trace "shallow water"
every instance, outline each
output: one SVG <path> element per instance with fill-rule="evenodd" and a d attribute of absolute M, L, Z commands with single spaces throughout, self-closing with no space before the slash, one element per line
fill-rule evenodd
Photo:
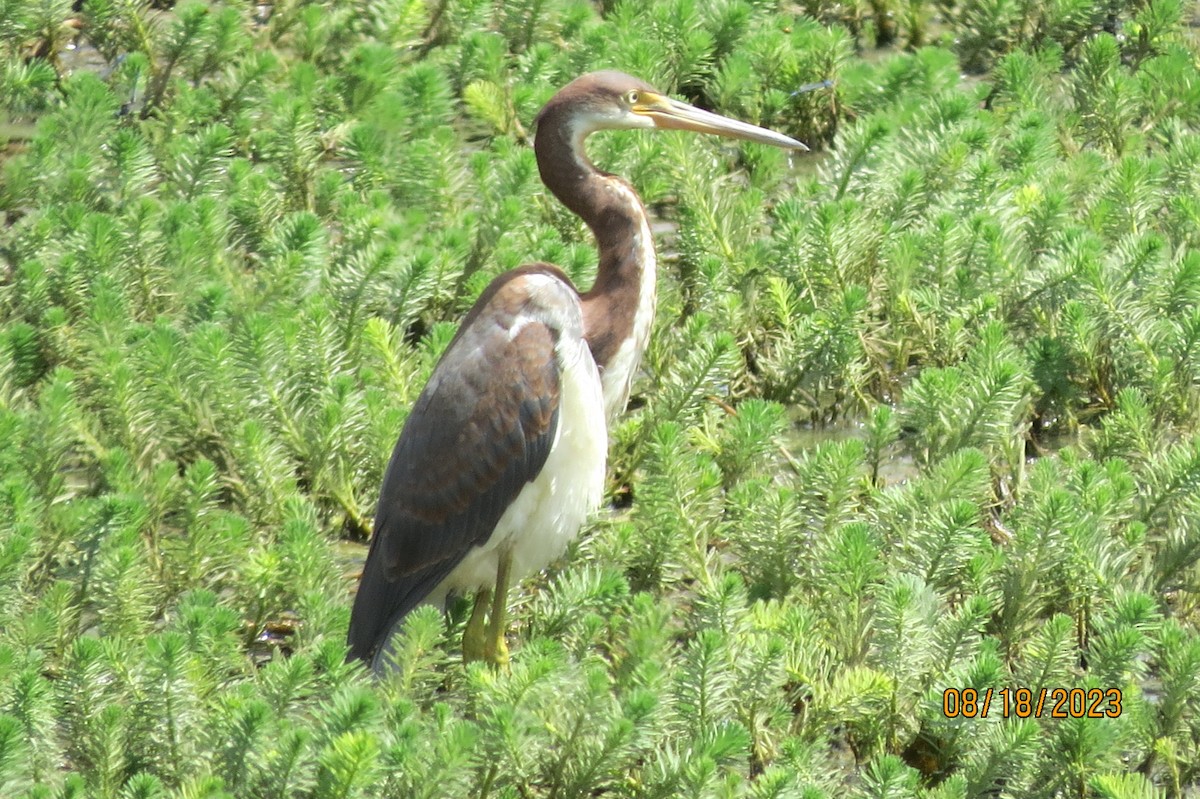
<path fill-rule="evenodd" d="M 793 458 L 824 443 L 842 441 L 850 439 L 865 439 L 867 434 L 864 422 L 860 419 L 848 419 L 834 423 L 816 425 L 805 423 L 793 424 L 785 435 L 784 448 Z M 901 452 L 898 444 L 889 447 L 879 465 L 878 477 L 884 486 L 900 484 L 919 476 L 920 472 L 912 457 Z"/>

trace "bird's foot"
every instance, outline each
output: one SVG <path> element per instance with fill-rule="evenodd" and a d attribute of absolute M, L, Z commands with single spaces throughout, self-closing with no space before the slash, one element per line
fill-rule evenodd
<path fill-rule="evenodd" d="M 507 646 L 506 637 L 502 629 L 496 637 L 488 636 L 485 642 L 484 655 L 484 659 L 494 667 L 507 669 L 509 665 L 509 651 Z"/>
<path fill-rule="evenodd" d="M 498 564 L 496 586 L 491 590 L 485 589 L 478 592 L 471 616 L 467 623 L 463 637 L 463 663 L 482 660 L 496 667 L 508 668 L 509 654 L 506 639 L 507 592 L 512 558 L 510 549 L 501 554 Z"/>
<path fill-rule="evenodd" d="M 462 646 L 463 663 L 467 663 L 488 659 L 488 626 L 485 621 L 486 612 L 491 602 L 491 590 L 482 590 L 477 596 L 473 610 L 464 630 Z"/>
<path fill-rule="evenodd" d="M 507 668 L 509 663 L 509 654 L 506 640 L 508 591 L 512 561 L 512 549 L 505 549 L 499 559 L 496 583 L 492 598 L 492 606 L 485 638 L 485 659 L 495 668 Z"/>

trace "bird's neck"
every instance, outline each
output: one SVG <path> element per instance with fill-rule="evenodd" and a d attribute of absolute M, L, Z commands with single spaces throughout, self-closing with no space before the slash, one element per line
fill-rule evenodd
<path fill-rule="evenodd" d="M 567 125 L 547 125 L 545 119 L 538 130 L 535 146 L 541 179 L 560 201 L 585 221 L 596 238 L 599 254 L 597 277 L 591 289 L 582 295 L 585 336 L 600 372 L 606 412 L 610 420 L 623 409 L 648 341 L 655 311 L 656 265 L 654 246 L 644 206 L 630 184 L 618 177 L 598 171 L 583 155 L 582 141 L 572 141 L 573 133 Z"/>

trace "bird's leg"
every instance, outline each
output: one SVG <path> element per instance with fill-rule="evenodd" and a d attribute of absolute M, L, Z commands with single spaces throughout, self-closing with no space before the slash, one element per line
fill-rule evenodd
<path fill-rule="evenodd" d="M 472 612 L 464 631 L 462 649 L 464 663 L 481 660 L 486 657 L 486 639 L 487 629 L 485 625 L 485 614 L 488 607 L 491 603 L 492 593 L 491 589 L 481 589 L 477 594 Z"/>
<path fill-rule="evenodd" d="M 496 666 L 508 666 L 509 655 L 505 637 L 508 587 L 512 562 L 512 550 L 506 547 L 501 554 L 498 566 L 496 583 L 492 600 L 492 607 L 487 634 L 484 644 L 484 657 Z"/>

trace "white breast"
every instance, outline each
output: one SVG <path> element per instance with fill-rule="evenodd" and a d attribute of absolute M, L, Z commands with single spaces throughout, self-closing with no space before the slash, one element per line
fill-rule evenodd
<path fill-rule="evenodd" d="M 498 522 L 494 533 L 485 544 L 471 551 L 429 599 L 440 604 L 449 590 L 460 593 L 494 586 L 501 547 L 513 547 L 513 580 L 540 570 L 562 554 L 588 517 L 600 504 L 603 493 L 607 448 L 607 428 L 597 369 L 587 346 L 580 338 L 572 341 L 564 334 L 555 349 L 560 368 L 560 403 L 557 433 L 543 469 L 517 496 Z"/>

